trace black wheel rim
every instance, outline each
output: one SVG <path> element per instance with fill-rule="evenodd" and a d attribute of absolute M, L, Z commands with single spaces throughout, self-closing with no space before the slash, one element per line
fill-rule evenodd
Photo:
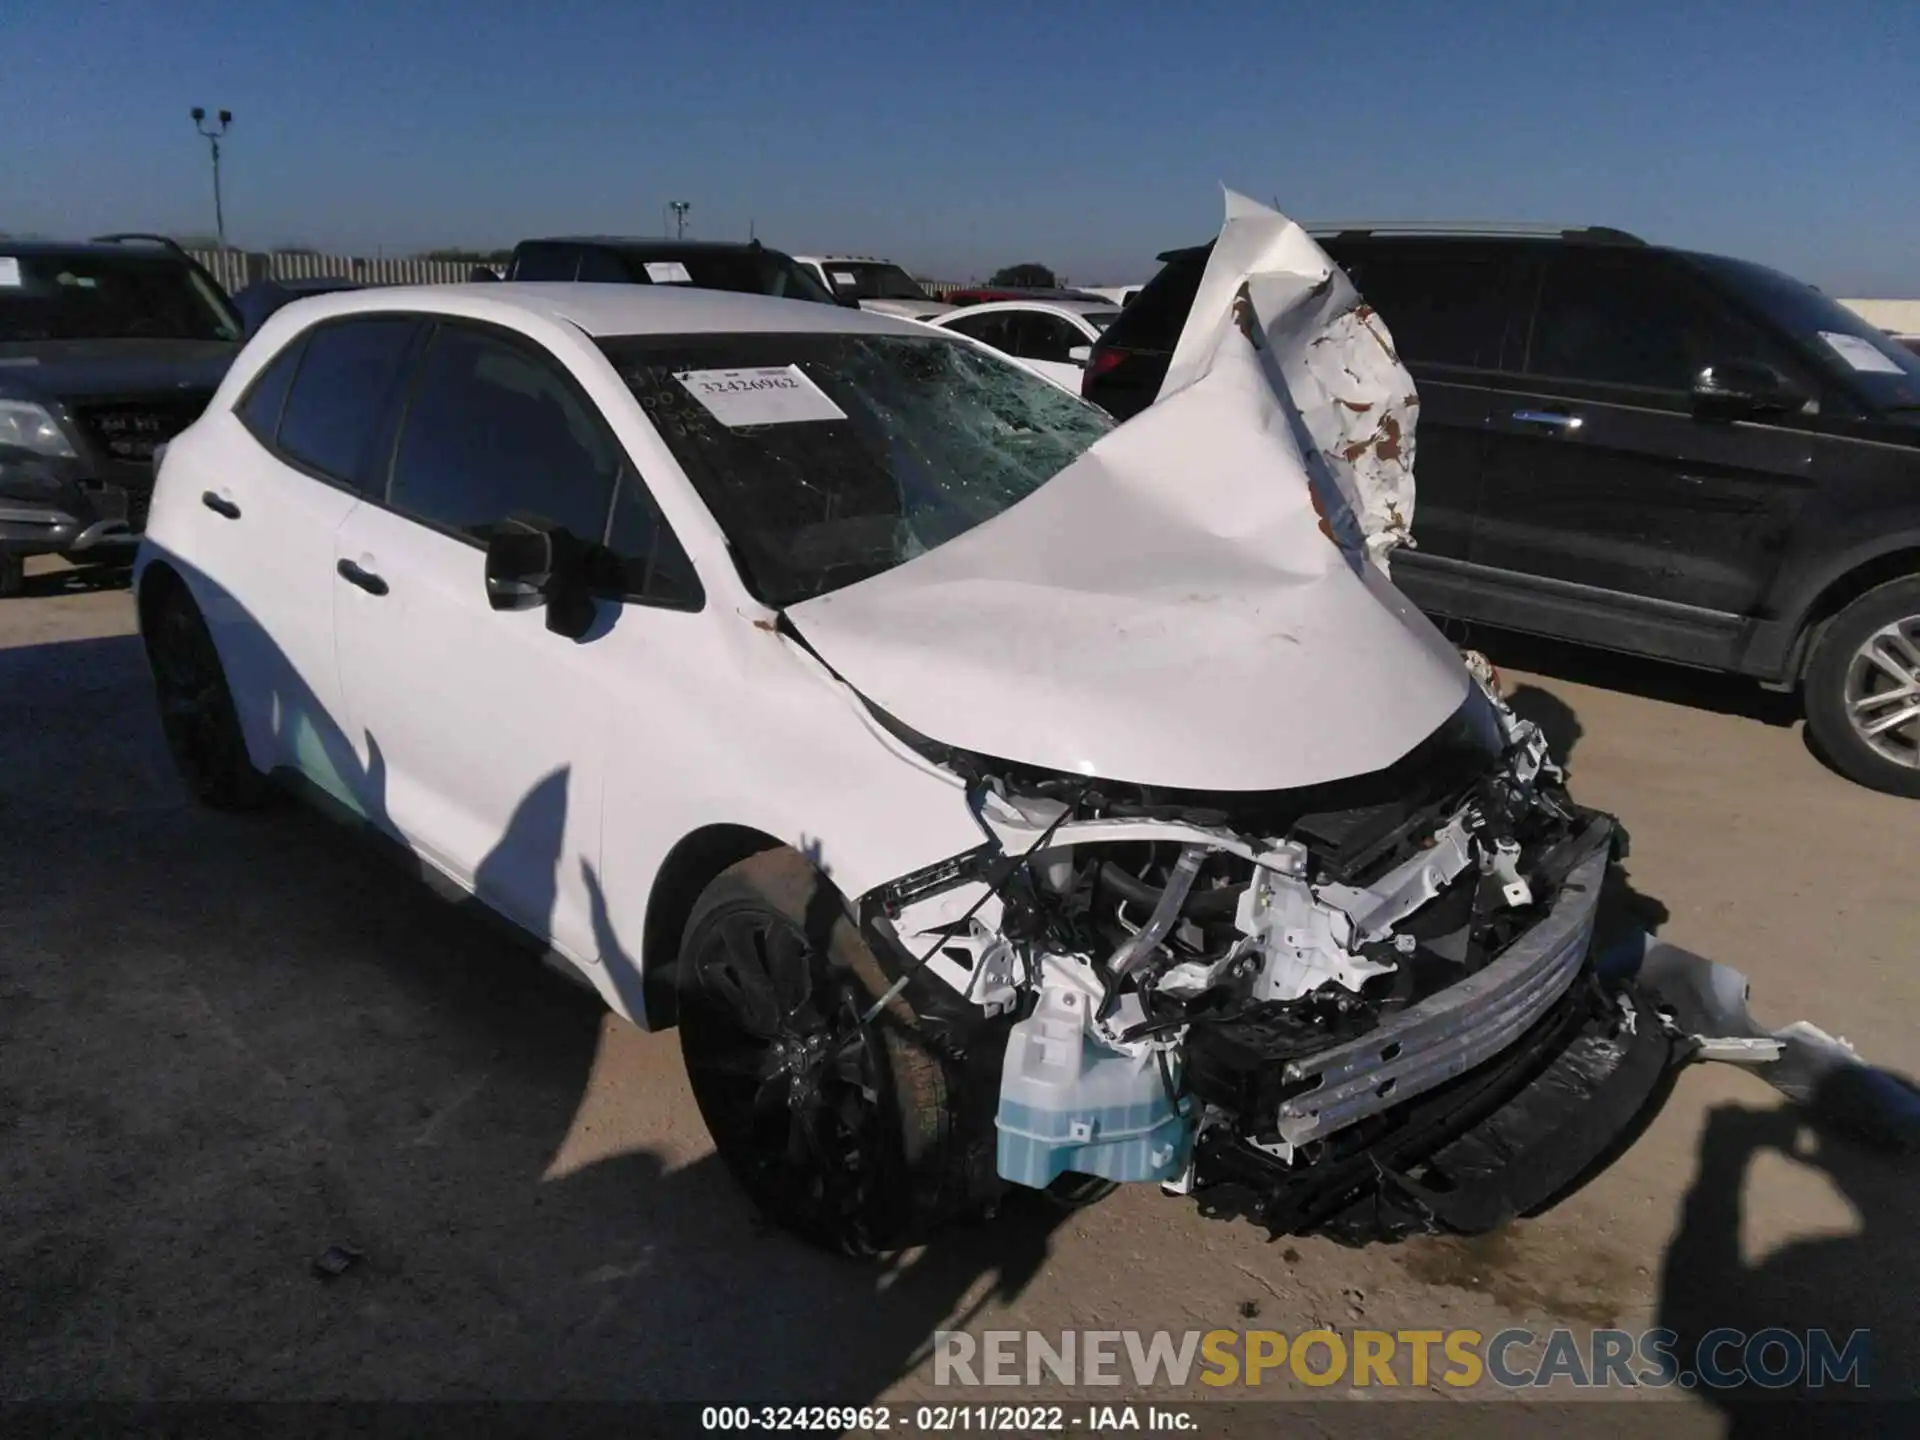
<path fill-rule="evenodd" d="M 692 967 L 692 985 L 683 999 L 680 1021 L 690 1080 L 722 1156 L 754 1197 L 777 1218 L 800 1230 L 855 1251 L 872 1248 L 874 1208 L 887 1158 L 881 1122 L 885 1100 L 877 1034 L 861 1021 L 860 991 L 843 977 L 836 977 L 802 931 L 784 916 L 752 907 L 718 914 L 699 934 L 684 961 Z"/>
<path fill-rule="evenodd" d="M 166 605 L 159 622 L 152 653 L 163 731 L 178 765 L 194 789 L 204 791 L 232 764 L 234 740 L 228 693 L 215 651 L 197 616 L 181 604 Z"/>

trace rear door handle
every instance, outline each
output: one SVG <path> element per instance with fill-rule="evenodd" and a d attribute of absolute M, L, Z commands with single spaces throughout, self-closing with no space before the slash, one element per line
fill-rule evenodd
<path fill-rule="evenodd" d="M 336 571 L 339 576 L 370 594 L 384 597 L 389 591 L 388 583 L 380 576 L 365 569 L 348 558 L 337 561 Z"/>
<path fill-rule="evenodd" d="M 202 493 L 201 500 L 204 506 L 225 518 L 231 520 L 238 520 L 241 515 L 240 507 L 231 500 L 213 491 L 209 490 Z"/>
<path fill-rule="evenodd" d="M 1577 431 L 1583 426 L 1583 418 L 1560 412 L 1526 409 L 1513 411 L 1512 420 L 1522 423 L 1545 426 L 1569 433 Z"/>

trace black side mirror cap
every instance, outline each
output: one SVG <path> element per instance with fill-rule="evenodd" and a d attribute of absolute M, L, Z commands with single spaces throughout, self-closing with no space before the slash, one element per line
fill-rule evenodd
<path fill-rule="evenodd" d="M 1692 394 L 1696 409 L 1721 413 L 1787 413 L 1799 410 L 1812 398 L 1797 385 L 1770 365 L 1754 361 L 1735 360 L 1715 363 L 1703 368 L 1694 379 Z"/>
<path fill-rule="evenodd" d="M 489 539 L 485 562 L 485 583 L 490 607 L 495 610 L 525 610 L 545 605 L 547 630 L 577 640 L 591 628 L 595 615 L 590 573 L 593 546 L 562 527 L 536 517 L 516 516 L 502 521 Z"/>

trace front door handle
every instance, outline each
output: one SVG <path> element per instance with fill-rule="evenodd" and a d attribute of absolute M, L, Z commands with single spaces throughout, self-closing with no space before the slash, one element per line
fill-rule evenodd
<path fill-rule="evenodd" d="M 336 570 L 339 576 L 370 594 L 384 597 L 389 591 L 388 583 L 380 576 L 365 569 L 351 560 L 342 559 L 337 562 Z"/>
<path fill-rule="evenodd" d="M 1546 426 L 1567 433 L 1577 432 L 1582 426 L 1584 421 L 1581 417 L 1558 412 L 1527 409 L 1514 411 L 1511 419 L 1522 423 Z"/>
<path fill-rule="evenodd" d="M 242 514 L 239 506 L 231 500 L 213 491 L 209 490 L 202 493 L 201 500 L 204 506 L 225 518 L 231 520 L 238 520 Z"/>

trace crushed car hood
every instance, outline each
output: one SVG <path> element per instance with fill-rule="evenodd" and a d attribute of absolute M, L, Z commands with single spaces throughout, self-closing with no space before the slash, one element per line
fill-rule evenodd
<path fill-rule="evenodd" d="M 930 738 L 1003 759 L 1142 784 L 1194 789 L 1279 790 L 1372 772 L 1391 764 L 1439 727 L 1464 700 L 1470 682 L 1457 652 L 1367 558 L 1382 548 L 1323 455 L 1310 464 L 1303 446 L 1317 446 L 1285 369 L 1324 335 L 1335 335 L 1360 371 L 1381 377 L 1373 390 L 1342 392 L 1349 402 L 1385 406 L 1413 395 L 1404 369 L 1358 353 L 1372 331 L 1342 321 L 1358 298 L 1322 253 L 1318 279 L 1254 274 L 1225 292 L 1245 324 L 1198 314 L 1188 324 L 1207 328 L 1207 352 L 1173 392 L 1099 441 L 1035 493 L 992 519 L 906 564 L 790 608 L 787 618 L 821 658 L 873 704 Z M 1328 310 L 1329 274 L 1345 287 L 1347 311 Z M 1301 296 L 1323 317 L 1320 325 L 1300 324 Z M 1410 520 L 1411 479 L 1395 495 Z M 1316 371 L 1339 353 L 1315 356 Z"/>

